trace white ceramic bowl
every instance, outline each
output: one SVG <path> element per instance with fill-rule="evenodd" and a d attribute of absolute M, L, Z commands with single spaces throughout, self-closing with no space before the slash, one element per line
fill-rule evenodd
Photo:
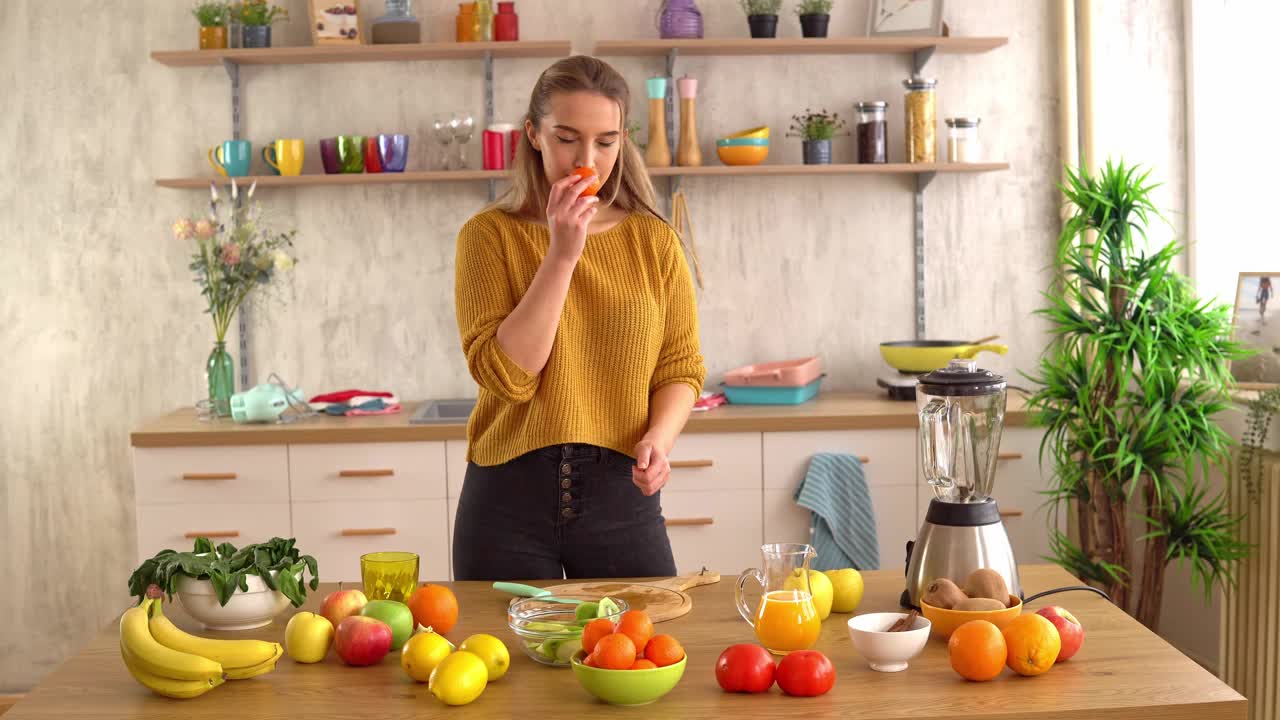
<path fill-rule="evenodd" d="M 856 616 L 848 620 L 848 632 L 853 645 L 867 660 L 872 669 L 881 672 L 897 672 L 907 669 L 909 660 L 919 654 L 925 647 L 929 637 L 931 622 L 919 615 L 909 630 L 898 632 L 886 632 L 898 619 L 905 617 L 906 613 L 889 612 L 885 613 L 870 613 Z"/>
<path fill-rule="evenodd" d="M 236 589 L 225 606 L 219 604 L 217 595 L 211 582 L 207 580 L 196 580 L 185 576 L 179 578 L 176 595 L 186 611 L 207 629 L 232 631 L 253 629 L 265 626 L 290 605 L 289 599 L 278 591 L 270 590 L 262 579 L 255 575 L 246 575 L 247 591 Z"/>

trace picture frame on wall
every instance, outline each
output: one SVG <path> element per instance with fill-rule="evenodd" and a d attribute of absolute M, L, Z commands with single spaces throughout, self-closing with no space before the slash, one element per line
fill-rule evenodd
<path fill-rule="evenodd" d="M 1240 389 L 1267 389 L 1280 384 L 1280 303 L 1276 299 L 1276 288 L 1280 286 L 1280 271 L 1272 272 L 1239 272 L 1232 322 L 1233 340 L 1256 352 L 1252 357 L 1231 361 L 1230 370 Z"/>
<path fill-rule="evenodd" d="M 359 0 L 307 0 L 312 41 L 314 45 L 357 45 L 365 43 L 365 34 L 360 15 Z"/>
<path fill-rule="evenodd" d="M 942 36 L 944 27 L 943 16 L 944 0 L 871 0 L 868 18 L 868 36 Z"/>

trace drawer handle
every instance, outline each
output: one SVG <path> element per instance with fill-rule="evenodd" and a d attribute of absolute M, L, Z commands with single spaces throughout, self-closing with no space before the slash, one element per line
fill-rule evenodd
<path fill-rule="evenodd" d="M 712 517 L 698 517 L 694 518 L 669 518 L 664 521 L 667 527 L 679 526 L 695 526 L 712 525 L 714 521 Z"/>
<path fill-rule="evenodd" d="M 201 537 L 212 538 L 230 538 L 239 537 L 240 533 L 236 530 L 228 530 L 226 531 L 189 532 L 184 534 L 185 539 L 193 539 Z"/>
<path fill-rule="evenodd" d="M 1023 511 L 1019 509 L 1015 508 L 1011 508 L 999 511 L 999 516 L 1003 518 L 1008 517 L 1019 517 L 1023 516 Z"/>
<path fill-rule="evenodd" d="M 713 467 L 713 460 L 709 459 L 696 459 L 694 460 L 675 460 L 669 462 L 671 469 L 684 468 L 690 468 Z"/>
<path fill-rule="evenodd" d="M 237 474 L 233 472 L 223 472 L 219 473 L 182 473 L 182 480 L 198 481 L 215 480 L 232 480 L 237 479 Z"/>
<path fill-rule="evenodd" d="M 999 461 L 1010 460 L 1019 460 L 1023 458 L 1023 454 L 1020 452 L 999 452 L 997 458 Z"/>
<path fill-rule="evenodd" d="M 394 476 L 394 469 L 367 469 L 343 470 L 339 471 L 338 476 L 344 478 L 384 477 Z"/>
<path fill-rule="evenodd" d="M 369 536 L 374 536 L 393 535 L 397 532 L 395 528 L 350 528 L 341 530 L 340 535 L 346 537 Z"/>

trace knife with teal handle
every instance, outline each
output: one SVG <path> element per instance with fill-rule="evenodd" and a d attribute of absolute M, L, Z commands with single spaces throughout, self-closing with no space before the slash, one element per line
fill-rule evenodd
<path fill-rule="evenodd" d="M 585 601 L 572 599 L 549 597 L 553 594 L 547 589 L 516 583 L 499 581 L 492 584 L 493 589 L 521 597 L 544 597 L 549 601 L 577 605 Z"/>

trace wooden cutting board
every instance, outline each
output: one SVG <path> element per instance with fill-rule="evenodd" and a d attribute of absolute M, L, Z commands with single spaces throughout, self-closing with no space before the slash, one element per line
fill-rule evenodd
<path fill-rule="evenodd" d="M 720 574 L 705 571 L 642 584 L 611 580 L 603 580 L 547 586 L 546 589 L 556 594 L 597 594 L 625 600 L 630 609 L 643 610 L 655 624 L 680 617 L 688 613 L 692 607 L 692 598 L 684 591 L 697 586 L 717 583 L 720 579 Z"/>

